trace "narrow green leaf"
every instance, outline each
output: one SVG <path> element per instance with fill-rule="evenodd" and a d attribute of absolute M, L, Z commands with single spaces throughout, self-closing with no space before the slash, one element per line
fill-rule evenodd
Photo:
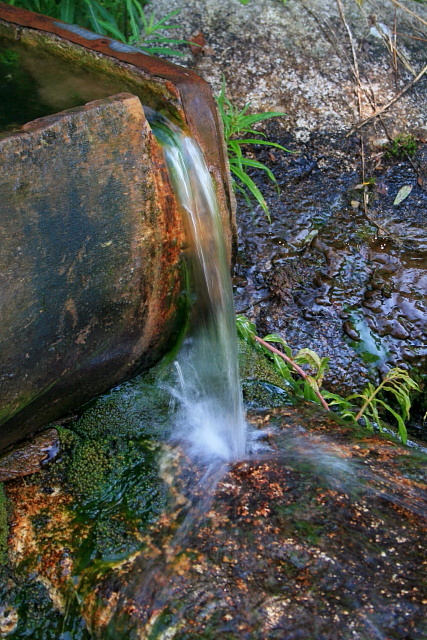
<path fill-rule="evenodd" d="M 362 417 L 364 418 L 366 427 L 371 431 L 374 431 L 374 427 L 372 423 L 366 415 L 366 414 Z"/>
<path fill-rule="evenodd" d="M 273 359 L 276 369 L 281 376 L 288 381 L 293 381 L 290 369 L 289 368 L 282 358 L 276 354 L 271 354 L 271 351 L 270 353 Z"/>
<path fill-rule="evenodd" d="M 115 38 L 123 42 L 127 42 L 124 34 L 115 26 L 100 19 L 98 19 L 99 23 L 103 29 L 103 33 L 112 35 Z"/>
<path fill-rule="evenodd" d="M 138 19 L 138 14 L 134 4 L 133 0 L 126 0 L 126 4 L 128 19 L 130 24 L 131 32 L 132 37 L 135 42 L 141 37 L 141 28 Z"/>
<path fill-rule="evenodd" d="M 167 55 L 172 55 L 180 57 L 184 56 L 185 54 L 179 51 L 165 47 L 147 46 L 144 44 L 140 44 L 140 48 L 144 50 L 144 51 L 154 55 L 160 54 Z"/>
<path fill-rule="evenodd" d="M 97 12 L 98 16 L 106 22 L 112 25 L 117 27 L 117 24 L 115 19 L 112 13 L 111 13 L 101 4 L 96 0 L 92 0 L 92 4 L 94 8 Z"/>
<path fill-rule="evenodd" d="M 407 432 L 406 427 L 404 421 L 398 412 L 397 412 L 385 402 L 379 399 L 378 398 L 378 403 L 382 405 L 389 412 L 394 416 L 398 424 L 398 428 L 401 439 L 404 445 L 407 441 Z"/>
<path fill-rule="evenodd" d="M 243 166 L 246 166 L 260 169 L 261 170 L 265 171 L 272 182 L 276 182 L 276 179 L 272 171 L 264 164 L 256 160 L 252 160 L 243 156 L 241 162 Z"/>
<path fill-rule="evenodd" d="M 280 149 L 289 153 L 296 153 L 279 144 L 271 142 L 271 141 L 254 138 L 243 138 L 234 140 L 240 144 L 254 144 L 254 145 L 258 144 L 276 148 Z M 258 136 L 261 132 L 257 132 Z"/>
<path fill-rule="evenodd" d="M 180 26 L 180 25 L 165 26 L 164 23 L 169 19 L 179 14 L 181 10 L 177 9 L 169 13 L 153 25 L 153 30 L 176 28 Z"/>
<path fill-rule="evenodd" d="M 96 33 L 101 34 L 105 34 L 97 13 L 96 6 L 93 0 L 84 0 L 87 8 L 90 22 L 92 27 Z"/>
<path fill-rule="evenodd" d="M 270 221 L 271 220 L 268 208 L 264 198 L 256 185 L 250 177 L 244 172 L 239 168 L 234 165 L 230 166 L 231 171 L 235 174 L 248 189 L 261 206 Z"/>
<path fill-rule="evenodd" d="M 75 9 L 75 0 L 62 0 L 59 7 L 60 9 L 60 20 L 61 20 L 67 23 L 73 23 L 74 19 Z"/>
<path fill-rule="evenodd" d="M 242 121 L 242 126 L 245 128 L 262 121 L 275 117 L 282 117 L 285 115 L 280 112 L 266 112 L 250 115 L 248 115 L 241 119 Z M 247 107 L 251 106 L 248 103 Z"/>
<path fill-rule="evenodd" d="M 315 378 L 309 375 L 307 377 L 307 381 L 311 388 L 315 391 L 320 392 L 319 389 L 317 382 Z"/>

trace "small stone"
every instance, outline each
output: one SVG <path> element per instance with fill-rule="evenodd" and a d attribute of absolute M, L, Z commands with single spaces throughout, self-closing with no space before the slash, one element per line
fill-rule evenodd
<path fill-rule="evenodd" d="M 52 459 L 52 452 L 59 452 L 59 439 L 57 430 L 52 427 L 19 447 L 4 455 L 0 459 L 0 482 L 3 482 L 39 472 L 46 461 Z"/>

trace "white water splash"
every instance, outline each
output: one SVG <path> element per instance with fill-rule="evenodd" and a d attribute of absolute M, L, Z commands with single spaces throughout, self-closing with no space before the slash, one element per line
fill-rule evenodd
<path fill-rule="evenodd" d="M 242 458 L 246 451 L 246 426 L 238 368 L 236 330 L 231 281 L 225 246 L 223 226 L 212 181 L 203 156 L 197 144 L 171 124 L 157 119 L 151 123 L 154 133 L 162 144 L 171 179 L 184 219 L 188 244 L 188 264 L 193 302 L 191 328 L 175 364 L 175 382 L 169 390 L 178 401 L 179 408 L 173 437 L 185 442 L 191 456 L 209 462 L 215 459 L 229 461 Z"/>

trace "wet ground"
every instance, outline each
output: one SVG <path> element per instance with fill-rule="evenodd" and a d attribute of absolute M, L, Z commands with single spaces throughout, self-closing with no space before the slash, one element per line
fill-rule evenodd
<path fill-rule="evenodd" d="M 426 375 L 427 369 L 427 192 L 416 180 L 425 168 L 427 146 L 422 143 L 412 159 L 387 157 L 386 149 L 365 149 L 367 206 L 365 211 L 358 167 L 360 160 L 360 140 L 354 137 L 312 135 L 307 144 L 296 143 L 271 124 L 267 129 L 268 138 L 296 151 L 293 155 L 280 151 L 259 151 L 255 155 L 276 173 L 281 195 L 265 182 L 260 185 L 268 196 L 272 219 L 271 225 L 261 211 L 253 212 L 239 200 L 239 252 L 235 275 L 236 310 L 246 314 L 256 322 L 260 335 L 279 331 L 293 348 L 310 347 L 323 356 L 330 356 L 330 370 L 326 380 L 326 385 L 343 393 L 363 387 L 368 378 L 378 381 L 378 375 L 391 366 L 410 367 L 415 374 Z M 406 184 L 413 186 L 410 195 L 399 205 L 393 204 L 399 190 Z"/>
<path fill-rule="evenodd" d="M 427 584 L 425 580 L 426 486 L 424 457 L 418 462 L 395 445 L 346 430 L 308 406 L 257 413 L 252 419 L 269 429 L 269 450 L 251 460 L 238 463 L 218 479 L 214 474 L 207 483 L 196 473 L 191 500 L 163 522 L 143 554 L 101 582 L 96 594 L 107 610 L 112 602 L 114 613 L 105 631 L 98 629 L 97 637 L 114 638 L 118 633 L 132 638 L 218 638 L 246 640 L 273 638 L 314 640 L 386 638 L 399 640 L 424 639 L 427 633 Z M 183 460 L 185 475 L 175 469 L 178 489 L 191 467 Z"/>
<path fill-rule="evenodd" d="M 0 637 L 22 640 L 30 635 L 35 640 L 189 639 L 264 640 L 268 638 L 315 640 L 351 639 L 424 640 L 427 633 L 427 561 L 425 538 L 427 531 L 427 468 L 425 455 L 370 433 L 356 424 L 347 424 L 309 402 L 249 412 L 251 456 L 231 465 L 196 466 L 179 446 L 166 441 L 170 426 L 169 406 L 164 389 L 152 385 L 146 378 L 136 379 L 93 403 L 81 417 L 57 429 L 62 447 L 58 457 L 37 473 L 5 483 L 9 524 L 9 562 L 0 567 Z M 0 533 L 4 516 L 4 497 L 0 509 Z"/>

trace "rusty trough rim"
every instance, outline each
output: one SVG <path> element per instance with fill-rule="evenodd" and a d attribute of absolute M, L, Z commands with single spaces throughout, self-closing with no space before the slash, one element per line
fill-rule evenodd
<path fill-rule="evenodd" d="M 189 131 L 202 148 L 209 169 L 213 174 L 217 173 L 223 186 L 225 199 L 224 203 L 228 210 L 230 227 L 232 236 L 232 254 L 235 254 L 236 246 L 235 202 L 231 187 L 229 169 L 222 132 L 222 126 L 211 90 L 207 82 L 191 70 L 181 67 L 163 59 L 148 55 L 134 47 L 75 25 L 68 24 L 56 19 L 0 2 L 0 20 L 22 27 L 36 30 L 51 34 L 77 45 L 135 67 L 146 74 L 172 83 L 178 91 Z M 217 188 L 221 187 L 216 179 Z"/>

